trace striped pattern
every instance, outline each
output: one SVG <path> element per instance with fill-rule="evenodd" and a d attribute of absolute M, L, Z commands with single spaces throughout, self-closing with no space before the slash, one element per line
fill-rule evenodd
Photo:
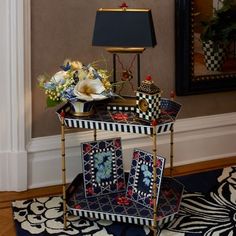
<path fill-rule="evenodd" d="M 126 215 L 122 215 L 114 214 L 103 212 L 98 212 L 81 210 L 77 210 L 73 208 L 68 208 L 68 209 L 71 213 L 71 214 L 82 217 L 87 217 L 97 219 L 105 220 L 109 220 L 114 222 L 118 222 L 136 224 L 150 226 L 154 225 L 153 224 L 153 219 L 147 218 L 143 218 Z M 170 215 L 158 220 L 158 226 L 160 226 L 171 221 L 174 217 L 176 213 L 171 215 Z"/>
<path fill-rule="evenodd" d="M 96 111 L 95 115 L 88 117 L 75 117 L 70 114 L 70 109 L 68 104 L 67 104 L 57 111 L 59 119 L 61 119 L 60 114 L 62 110 L 66 113 L 65 120 L 65 126 L 71 128 L 78 128 L 93 129 L 110 131 L 119 132 L 123 132 L 141 134 L 152 135 L 152 128 L 150 123 L 137 119 L 137 113 L 130 111 L 109 111 L 100 109 Z M 169 99 L 161 98 L 160 105 L 159 107 L 161 112 L 160 116 L 158 120 L 157 133 L 164 133 L 170 131 L 177 116 L 181 107 L 181 105 Z M 123 119 L 116 119 L 117 115 L 122 117 L 123 114 Z"/>
<path fill-rule="evenodd" d="M 65 123 L 67 127 L 74 128 L 80 128 L 93 129 L 110 131 L 121 132 L 133 133 L 151 135 L 152 133 L 152 127 L 150 126 L 138 124 L 133 124 L 127 123 L 129 124 L 124 123 L 106 122 L 101 121 L 87 120 L 71 118 L 65 118 Z M 171 123 L 162 124 L 157 126 L 157 133 L 163 133 L 168 132 L 170 131 L 172 126 L 173 126 L 173 122 L 169 122 Z"/>
<path fill-rule="evenodd" d="M 135 112 L 136 108 L 135 106 L 129 106 L 115 105 L 108 105 L 107 108 L 108 111 L 128 111 Z"/>

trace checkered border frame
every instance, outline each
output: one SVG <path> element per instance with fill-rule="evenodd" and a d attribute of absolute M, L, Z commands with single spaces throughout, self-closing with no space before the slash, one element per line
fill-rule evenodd
<path fill-rule="evenodd" d="M 126 197 L 131 199 L 131 200 L 149 208 L 152 208 L 152 193 L 154 181 L 153 176 L 153 157 L 152 153 L 147 152 L 143 150 L 135 148 L 133 154 L 133 158 L 130 171 L 127 187 L 126 193 Z M 150 185 L 146 192 L 141 191 L 139 188 L 138 183 L 138 179 L 140 175 L 141 167 L 142 162 L 143 163 L 148 164 L 149 168 L 150 166 L 152 171 L 152 176 Z M 158 155 L 157 178 L 156 182 L 157 186 L 157 203 L 159 196 L 160 190 L 162 177 L 164 169 L 165 162 L 165 158 L 161 156 Z"/>
<path fill-rule="evenodd" d="M 100 195 L 114 193 L 119 192 L 125 190 L 125 180 L 123 166 L 122 149 L 121 142 L 121 138 L 113 138 L 115 139 L 100 140 L 81 143 L 81 148 L 83 165 L 84 181 L 84 191 L 86 197 L 92 197 Z M 112 176 L 113 180 L 107 182 L 97 183 L 96 180 L 94 162 L 94 154 L 101 152 L 106 152 L 111 150 L 112 154 Z M 100 149 L 99 146 L 102 142 L 105 147 Z"/>
<path fill-rule="evenodd" d="M 147 193 L 143 191 L 139 190 L 138 185 L 138 181 L 140 174 L 141 165 L 144 164 L 145 164 L 150 167 L 152 166 L 152 163 L 146 161 L 142 159 L 138 160 L 136 168 L 136 177 L 134 181 L 134 186 L 133 188 L 134 192 L 141 196 L 141 197 L 150 198 L 152 193 L 153 179 L 153 174 L 151 178 L 150 188 L 148 192 L 149 193 Z"/>

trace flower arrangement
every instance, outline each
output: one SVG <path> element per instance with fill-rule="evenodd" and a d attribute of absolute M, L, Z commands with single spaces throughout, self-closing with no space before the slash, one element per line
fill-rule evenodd
<path fill-rule="evenodd" d="M 66 60 L 62 66 L 61 65 L 61 70 L 56 73 L 51 77 L 47 75 L 40 75 L 38 79 L 39 81 L 39 86 L 44 90 L 47 97 L 47 106 L 52 107 L 62 102 L 71 101 L 69 102 L 82 101 L 86 102 L 102 100 L 115 95 L 112 90 L 112 85 L 109 80 L 111 74 L 105 69 L 98 68 L 97 62 L 86 65 L 82 64 L 80 61 L 76 61 Z"/>

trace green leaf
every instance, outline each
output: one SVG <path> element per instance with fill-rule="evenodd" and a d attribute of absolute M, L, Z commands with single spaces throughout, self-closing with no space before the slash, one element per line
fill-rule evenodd
<path fill-rule="evenodd" d="M 219 9 L 214 9 L 214 13 L 212 17 L 207 21 L 202 22 L 203 30 L 201 34 L 201 39 L 202 41 L 206 41 L 210 40 L 219 43 L 223 42 L 224 43 L 233 40 L 235 40 L 235 33 L 236 15 L 236 5 L 234 0 L 223 0 L 223 6 Z"/>
<path fill-rule="evenodd" d="M 58 105 L 62 102 L 59 100 L 60 101 L 55 101 L 51 99 L 48 97 L 47 98 L 47 107 L 53 107 Z"/>

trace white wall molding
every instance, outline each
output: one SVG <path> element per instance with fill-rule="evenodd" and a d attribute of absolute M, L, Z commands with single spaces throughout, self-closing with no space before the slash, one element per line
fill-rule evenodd
<path fill-rule="evenodd" d="M 180 165 L 221 158 L 225 157 L 236 156 L 236 146 L 234 141 L 236 138 L 236 113 L 228 113 L 224 114 L 177 120 L 175 124 L 174 144 L 174 161 L 175 165 Z M 43 186 L 61 184 L 61 168 L 60 145 L 60 135 L 32 139 L 28 146 L 29 164 L 29 188 L 41 187 Z M 82 171 L 81 164 L 80 143 L 93 140 L 93 131 L 87 131 L 82 133 L 72 133 L 66 135 L 67 179 L 69 183 L 76 175 Z M 98 139 L 103 139 L 115 137 L 122 137 L 122 144 L 125 170 L 128 170 L 129 168 L 133 150 L 135 147 L 151 151 L 152 147 L 152 142 L 150 137 L 142 135 L 102 131 L 98 131 Z M 169 142 L 170 138 L 169 134 L 162 134 L 157 136 L 158 144 L 158 153 L 166 157 L 167 161 L 166 166 L 169 166 Z M 43 171 L 44 175 L 41 174 Z"/>
<path fill-rule="evenodd" d="M 236 124 L 236 112 L 231 112 L 233 113 L 225 113 L 216 115 L 206 116 L 196 117 L 177 120 L 177 125 L 175 125 L 175 131 L 177 132 L 181 132 L 195 130 L 200 130 L 208 128 L 212 128 L 228 126 L 228 125 L 231 126 L 232 124 Z"/>
<path fill-rule="evenodd" d="M 1 37 L 0 41 L 1 57 L 0 61 L 1 69 L 1 83 L 0 92 L 2 100 L 1 106 L 0 139 L 0 164 L 1 168 L 0 177 L 0 190 L 14 190 L 19 191 L 27 189 L 27 154 L 25 146 L 25 97 L 24 64 L 24 0 L 2 0 L 0 3 L 0 19 Z"/>
<path fill-rule="evenodd" d="M 31 80 L 31 0 L 23 0 L 24 4 L 23 8 L 24 14 L 24 62 L 24 86 L 25 94 L 24 92 L 25 100 L 25 109 L 24 113 L 25 117 L 25 142 L 27 145 L 30 141 L 32 136 L 32 101 Z"/>

